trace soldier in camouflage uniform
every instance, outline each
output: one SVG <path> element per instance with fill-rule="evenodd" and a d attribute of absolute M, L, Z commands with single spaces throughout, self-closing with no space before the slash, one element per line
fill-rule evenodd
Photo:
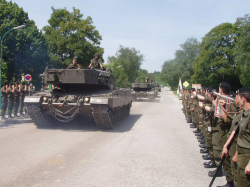
<path fill-rule="evenodd" d="M 139 77 L 137 77 L 135 81 L 135 83 L 140 83 Z"/>
<path fill-rule="evenodd" d="M 213 89 L 212 87 L 208 87 L 207 90 L 207 95 L 205 98 L 205 103 L 204 108 L 206 111 L 206 116 L 204 122 L 205 132 L 205 136 L 206 148 L 207 148 L 209 152 L 210 153 L 206 155 L 202 158 L 209 158 L 212 160 L 204 163 L 204 167 L 207 168 L 215 168 L 216 166 L 214 159 L 213 151 L 212 136 L 211 129 L 214 119 L 214 113 L 211 109 L 211 112 L 210 109 L 212 106 L 212 93 Z"/>
<path fill-rule="evenodd" d="M 229 138 L 236 127 L 240 122 L 241 120 L 242 115 L 245 111 L 244 110 L 244 106 L 242 102 L 240 102 L 242 98 L 239 95 L 239 91 L 240 90 L 236 91 L 236 103 L 239 107 L 238 106 L 237 111 L 234 115 L 233 113 L 233 120 L 231 126 L 231 127 L 227 136 Z M 234 157 L 234 156 L 236 152 L 237 147 L 237 143 L 235 140 L 232 144 L 228 153 L 229 153 L 230 160 L 231 164 L 231 168 L 234 179 L 234 183 L 236 187 L 237 185 L 237 158 Z"/>
<path fill-rule="evenodd" d="M 25 82 L 22 82 L 21 90 L 20 97 L 20 115 L 24 116 L 25 114 L 23 112 L 24 104 L 24 100 L 26 93 L 27 89 L 26 84 Z"/>
<path fill-rule="evenodd" d="M 28 91 L 29 91 L 29 96 L 33 95 L 35 91 L 35 88 L 32 83 L 30 83 Z"/>
<path fill-rule="evenodd" d="M 222 156 L 226 155 L 227 157 L 228 155 L 228 150 L 227 148 L 229 143 L 232 139 L 234 135 L 236 132 L 236 127 L 239 126 L 239 130 L 237 140 L 237 150 L 234 156 L 234 161 L 238 162 L 237 163 L 237 186 L 242 187 L 246 187 L 250 186 L 250 137 L 250 87 L 244 87 L 240 89 L 239 90 L 239 104 L 240 106 L 244 106 L 244 111 L 239 114 L 240 116 L 237 121 L 239 122 L 236 125 L 229 138 L 225 144 L 223 148 Z"/>
<path fill-rule="evenodd" d="M 21 117 L 18 115 L 17 114 L 19 108 L 20 102 L 20 92 L 21 94 L 20 84 L 21 83 L 17 82 L 15 87 L 14 90 L 14 117 Z"/>
<path fill-rule="evenodd" d="M 13 83 L 9 83 L 8 94 L 8 118 L 15 118 L 11 115 L 12 113 L 12 112 L 14 104 L 14 92 L 15 92 Z"/>
<path fill-rule="evenodd" d="M 73 60 L 73 63 L 68 66 L 67 69 L 81 69 L 81 66 L 77 63 L 77 59 L 75 57 Z"/>
<path fill-rule="evenodd" d="M 188 89 L 187 96 L 187 109 L 186 107 L 187 113 L 187 123 L 192 123 L 192 119 L 190 107 L 191 102 L 190 104 L 191 96 L 191 89 Z"/>
<path fill-rule="evenodd" d="M 3 87 L 1 89 L 1 117 L 2 115 L 1 119 L 4 120 L 9 118 L 5 118 L 5 114 L 7 109 L 8 99 L 8 83 L 4 82 L 3 85 Z"/>
<path fill-rule="evenodd" d="M 103 69 L 102 62 L 100 58 L 99 60 L 99 55 L 97 52 L 94 56 L 94 57 L 91 61 L 90 66 L 89 64 L 89 68 L 94 67 L 92 68 Z"/>
<path fill-rule="evenodd" d="M 227 140 L 227 135 L 230 129 L 232 121 L 232 118 L 222 117 L 224 116 L 221 117 L 217 115 L 217 118 L 215 126 L 217 127 L 219 135 L 218 133 L 217 135 L 219 136 L 212 137 L 213 141 L 218 148 L 219 146 L 220 152 L 218 149 L 216 154 L 214 154 L 215 159 L 215 161 L 216 159 L 218 164 L 221 160 L 221 155 L 223 147 Z M 224 160 L 223 164 L 223 168 L 225 172 L 226 176 L 227 183 L 225 186 L 229 187 L 234 186 L 233 180 L 234 182 L 234 180 L 231 169 L 231 164 L 229 159 L 228 157 Z M 222 82 L 219 87 L 219 94 L 227 96 L 229 95 L 231 88 L 231 87 L 228 83 L 224 82 Z M 226 104 L 224 110 L 227 110 L 227 112 L 235 112 L 237 109 L 237 105 L 236 107 L 235 103 L 231 103 L 233 104 Z M 208 175 L 212 177 L 216 171 L 211 171 Z M 223 103 L 220 103 L 221 107 L 223 107 Z M 230 101 L 227 102 L 230 103 Z M 216 107 L 218 105 L 217 103 Z M 215 114 L 216 116 L 216 111 Z"/>

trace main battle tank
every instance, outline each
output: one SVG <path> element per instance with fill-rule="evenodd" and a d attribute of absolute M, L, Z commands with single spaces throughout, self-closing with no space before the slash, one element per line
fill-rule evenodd
<path fill-rule="evenodd" d="M 157 96 L 156 90 L 152 88 L 151 84 L 149 83 L 132 83 L 131 88 L 132 86 L 133 91 L 132 92 L 133 100 L 145 100 L 154 101 L 156 96 Z"/>
<path fill-rule="evenodd" d="M 130 113 L 130 109 L 132 105 L 131 89 L 116 89 L 116 78 L 109 72 L 97 69 L 50 69 L 46 68 L 44 74 L 44 83 L 53 85 L 54 89 L 36 93 L 34 95 L 25 97 L 24 103 L 27 105 L 27 113 L 37 127 L 44 127 L 52 125 L 55 121 L 68 122 L 72 121 L 75 117 L 80 115 L 93 116 L 97 127 L 107 129 L 112 129 L 114 128 L 128 117 Z"/>

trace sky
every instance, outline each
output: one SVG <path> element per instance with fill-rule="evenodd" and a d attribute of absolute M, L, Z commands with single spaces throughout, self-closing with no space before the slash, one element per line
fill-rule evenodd
<path fill-rule="evenodd" d="M 101 45 L 104 49 L 104 53 L 103 57 L 106 63 L 108 56 L 114 56 L 121 45 L 125 47 L 134 48 L 144 55 L 145 61 L 142 62 L 141 68 L 147 70 L 151 73 L 155 71 L 160 71 L 164 61 L 175 58 L 175 51 L 180 49 L 180 44 L 185 43 L 188 38 L 193 37 L 201 41 L 204 36 L 213 28 L 225 22 L 234 23 L 238 17 L 242 17 L 246 14 L 249 14 L 250 0 L 154 0 L 70 0 L 45 0 L 41 1 L 35 0 L 11 0 L 19 5 L 24 11 L 28 13 L 30 19 L 34 20 L 38 28 L 41 29 L 47 25 L 52 12 L 51 8 L 52 6 L 56 9 L 65 8 L 72 13 L 74 7 L 80 10 L 83 15 L 83 20 L 89 16 L 93 19 L 93 24 L 99 32 L 102 37 Z"/>

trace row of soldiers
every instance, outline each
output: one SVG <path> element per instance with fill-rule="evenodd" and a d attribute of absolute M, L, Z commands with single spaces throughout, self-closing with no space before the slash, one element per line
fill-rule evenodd
<path fill-rule="evenodd" d="M 35 89 L 35 88 L 32 84 L 27 84 L 24 82 L 21 83 L 21 86 L 19 82 L 18 81 L 15 85 L 12 83 L 7 84 L 9 83 L 4 82 L 3 85 L 3 87 L 1 89 L 1 119 L 4 120 L 16 117 L 21 117 L 17 114 L 20 106 L 20 112 L 19 110 L 20 115 L 24 116 L 25 114 L 23 113 L 24 105 L 24 99 L 26 95 L 31 95 L 34 93 Z M 5 117 L 5 115 L 7 108 L 8 110 L 8 118 Z M 12 110 L 14 114 L 14 116 L 12 116 L 12 115 Z"/>
<path fill-rule="evenodd" d="M 240 186 L 238 187 L 250 186 L 250 87 L 244 87 L 239 89 L 236 93 L 237 94 L 235 100 L 231 97 L 229 95 L 231 87 L 228 83 L 222 82 L 219 87 L 219 93 L 211 87 L 205 87 L 203 86 L 199 89 L 191 88 L 193 89 L 183 89 L 183 99 L 182 101 L 184 110 L 188 123 L 193 123 L 189 126 L 196 129 L 194 132 L 200 144 L 202 156 L 204 160 L 211 160 L 204 163 L 204 168 L 216 168 L 215 170 L 207 172 L 210 177 L 214 177 L 217 168 L 219 171 L 217 176 L 223 176 L 223 172 L 218 167 L 224 156 L 223 168 L 226 175 L 227 183 L 222 187 L 227 187 Z M 232 142 L 230 149 L 229 148 L 229 143 Z"/>

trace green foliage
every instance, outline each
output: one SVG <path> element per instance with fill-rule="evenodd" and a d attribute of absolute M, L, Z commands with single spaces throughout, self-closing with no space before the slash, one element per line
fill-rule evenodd
<path fill-rule="evenodd" d="M 145 81 L 148 76 L 148 71 L 144 69 L 140 69 L 138 73 L 138 75 L 140 82 L 145 82 Z"/>
<path fill-rule="evenodd" d="M 181 64 L 178 63 L 174 60 L 167 60 L 169 61 L 165 61 L 162 67 L 161 75 L 160 76 L 162 81 L 166 82 L 171 88 L 173 90 L 178 86 L 179 80 L 179 79 L 182 75 L 183 70 L 185 67 Z"/>
<path fill-rule="evenodd" d="M 101 35 L 99 33 L 92 24 L 93 24 L 92 17 L 88 17 L 82 20 L 83 14 L 80 13 L 80 10 L 73 7 L 73 12 L 70 13 L 66 8 L 62 9 L 54 9 L 52 6 L 52 11 L 51 18 L 48 20 L 49 26 L 45 26 L 43 29 L 45 32 L 45 36 L 47 41 L 49 45 L 51 62 L 52 65 L 60 67 L 65 67 L 72 63 L 72 58 L 78 58 L 78 63 L 84 67 L 88 66 L 95 53 L 99 53 L 102 59 L 101 55 L 104 53 L 104 49 L 99 46 L 102 39 Z"/>
<path fill-rule="evenodd" d="M 179 78 L 180 78 L 184 81 L 188 81 L 190 84 L 190 80 L 193 73 L 193 62 L 194 60 L 198 55 L 200 51 L 199 48 L 199 42 L 194 38 L 188 38 L 186 42 L 185 43 L 180 45 L 181 49 L 176 51 L 175 54 L 175 58 L 172 60 L 165 61 L 162 67 L 162 69 L 161 73 L 159 77 L 162 82 L 168 85 L 172 88 L 172 90 L 176 88 L 177 87 L 179 82 Z"/>
<path fill-rule="evenodd" d="M 129 86 L 128 77 L 129 76 L 125 73 L 125 69 L 120 65 L 122 64 L 119 64 L 117 58 L 113 56 L 111 57 L 109 57 L 108 60 L 107 64 L 104 65 L 104 67 L 109 68 L 113 71 L 113 75 L 114 75 L 116 79 L 116 83 L 117 87 L 126 88 Z"/>
<path fill-rule="evenodd" d="M 217 88 L 219 85 L 219 83 L 224 81 L 227 82 L 235 89 L 240 85 L 238 79 L 239 75 L 239 71 L 234 59 L 234 50 L 238 32 L 236 28 L 230 23 L 224 23 L 214 28 L 208 33 L 205 36 L 202 40 L 200 47 L 201 50 L 198 56 L 194 61 L 193 66 L 194 73 L 191 82 L 194 83 L 199 83 L 203 85 L 208 85 Z"/>
<path fill-rule="evenodd" d="M 31 74 L 33 79 L 32 82 L 40 82 L 39 75 L 41 73 L 45 70 L 46 63 L 48 60 L 47 50 L 47 46 L 44 38 L 42 34 L 37 28 L 34 21 L 28 19 L 28 13 L 24 12 L 16 3 L 8 2 L 5 0 L 1 0 L 0 9 L 0 20 L 5 20 L 0 23 L 0 36 L 3 37 L 7 31 L 8 33 L 5 37 L 3 43 L 3 81 L 16 81 L 21 79 L 21 74 Z M 11 30 L 9 33 L 8 31 L 14 27 L 24 24 L 27 24 L 26 28 L 18 30 Z"/>
<path fill-rule="evenodd" d="M 235 24 L 239 28 L 240 32 L 239 36 L 236 43 L 234 53 L 237 66 L 239 66 L 240 70 L 240 76 L 239 74 L 240 79 L 240 83 L 244 86 L 249 87 L 250 85 L 250 40 L 250 34 L 249 36 L 250 30 L 250 15 L 248 14 L 242 18 L 238 18 Z"/>
<path fill-rule="evenodd" d="M 124 69 L 124 70 L 128 77 L 128 80 L 130 84 L 135 81 L 135 80 L 138 76 L 138 74 L 141 65 L 144 60 L 144 56 L 138 51 L 134 48 L 131 48 L 120 46 L 118 51 L 117 52 L 115 57 L 117 60 L 118 64 L 120 64 Z"/>

